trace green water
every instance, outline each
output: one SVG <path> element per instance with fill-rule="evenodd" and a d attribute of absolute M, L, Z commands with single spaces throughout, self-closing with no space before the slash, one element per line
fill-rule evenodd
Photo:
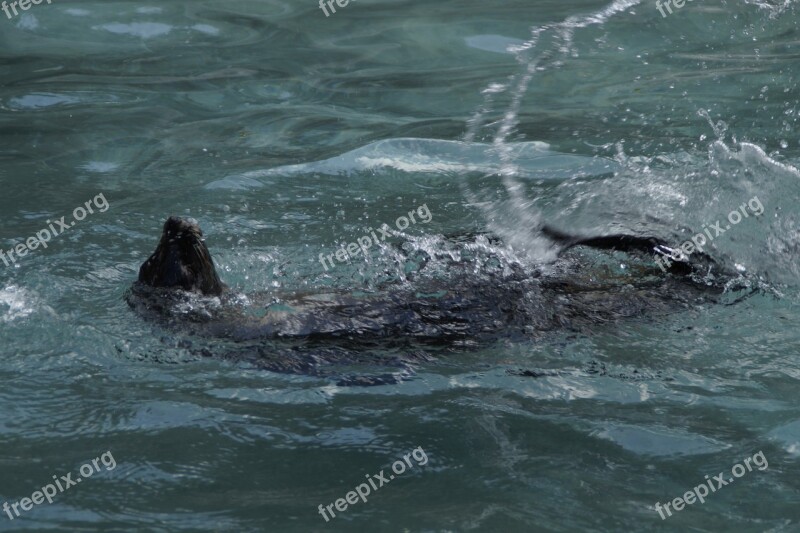
<path fill-rule="evenodd" d="M 102 194 L 107 203 L 7 267 L 0 261 L 0 502 L 15 503 L 109 451 L 116 463 L 12 519 L 0 510 L 1 531 L 800 531 L 800 410 L 793 399 L 800 391 L 800 268 L 798 101 L 796 3 L 693 1 L 663 18 L 652 1 L 522 2 L 353 0 L 327 17 L 313 0 L 103 2 L 53 0 L 0 21 L 0 250 L 7 252 Z M 122 298 L 171 213 L 199 220 L 223 278 L 236 293 L 370 291 L 404 276 L 395 247 L 436 256 L 444 235 L 491 230 L 507 245 L 487 245 L 501 268 L 547 264 L 554 252 L 534 230 L 541 221 L 576 233 L 640 232 L 683 242 L 719 221 L 727 228 L 706 251 L 738 272 L 753 294 L 731 290 L 719 304 L 699 304 L 533 340 L 507 339 L 475 348 L 456 346 L 410 353 L 378 346 L 364 349 L 356 372 L 393 372 L 392 366 L 363 361 L 409 357 L 413 364 L 398 383 L 371 387 L 338 385 L 336 378 L 263 370 L 257 363 L 228 361 L 206 340 L 209 358 L 198 355 L 197 342 L 133 313 Z M 412 225 L 364 258 L 325 271 L 318 258 L 425 204 L 432 220 Z M 655 509 L 739 464 L 761 452 L 768 462 L 663 520 Z M 417 448 L 426 456 L 343 512 L 334 503 Z M 757 196 L 764 212 L 729 225 L 727 215 Z M 294 356 L 314 359 L 314 348 L 299 346 Z M 333 504 L 336 517 L 325 521 L 318 508 Z M 336 362 L 321 362 L 328 375 L 340 373 Z"/>

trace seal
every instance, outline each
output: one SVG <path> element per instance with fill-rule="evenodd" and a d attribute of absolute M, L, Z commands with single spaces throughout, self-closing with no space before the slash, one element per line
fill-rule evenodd
<path fill-rule="evenodd" d="M 475 266 L 466 261 L 451 266 L 448 280 L 428 279 L 388 288 L 384 293 L 358 296 L 340 292 L 255 296 L 253 300 L 273 301 L 256 314 L 230 302 L 231 292 L 220 279 L 198 223 L 194 219 L 172 216 L 166 220 L 156 251 L 140 266 L 138 280 L 126 296 L 133 308 L 172 318 L 174 322 L 204 324 L 195 329 L 198 333 L 237 340 L 264 338 L 402 338 L 439 342 L 521 335 L 526 336 L 561 328 L 586 329 L 615 319 L 669 310 L 671 302 L 696 300 L 721 292 L 722 275 L 712 284 L 697 281 L 698 274 L 716 263 L 705 254 L 693 254 L 692 262 L 672 260 L 668 274 L 654 267 L 652 256 L 674 252 L 665 241 L 656 237 L 620 234 L 589 237 L 572 235 L 546 226 L 539 230 L 560 248 L 559 259 L 547 274 L 515 267 L 506 272 L 475 272 Z M 578 247 L 597 251 L 636 254 L 641 258 L 637 277 L 619 277 L 588 269 L 579 256 L 569 254 Z M 174 303 L 193 296 L 214 299 L 214 306 L 187 306 L 202 311 L 194 314 L 174 311 Z M 473 240 L 481 235 L 460 235 L 450 240 Z"/>
<path fill-rule="evenodd" d="M 457 347 L 469 349 L 498 340 L 529 340 L 564 331 L 587 333 L 620 320 L 674 313 L 705 302 L 715 302 L 735 272 L 728 272 L 703 252 L 692 254 L 692 261 L 674 259 L 681 255 L 659 237 L 621 234 L 593 236 L 574 235 L 546 226 L 537 229 L 558 248 L 558 259 L 546 268 L 499 261 L 494 250 L 500 239 L 488 234 L 460 234 L 442 238 L 461 254 L 447 251 L 435 260 L 407 257 L 418 269 L 401 283 L 389 283 L 369 294 L 329 290 L 310 293 L 240 295 L 221 281 L 200 227 L 195 219 L 172 216 L 166 220 L 157 248 L 140 267 L 138 278 L 124 296 L 136 312 L 182 334 L 174 343 L 194 354 L 246 362 L 271 371 L 337 378 L 337 385 L 372 385 L 398 383 L 414 372 L 417 363 L 428 360 L 436 346 L 448 352 Z M 656 266 L 654 258 L 668 254 L 673 257 L 667 272 Z M 351 368 L 365 364 L 368 370 L 344 377 L 334 368 Z M 401 371 L 369 376 L 377 364 Z M 475 250 L 489 250 L 487 257 L 475 257 Z M 437 264 L 440 268 L 428 268 L 428 263 Z"/>

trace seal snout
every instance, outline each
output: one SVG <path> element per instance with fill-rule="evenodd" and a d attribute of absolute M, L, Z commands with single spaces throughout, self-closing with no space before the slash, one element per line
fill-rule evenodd
<path fill-rule="evenodd" d="M 196 219 L 186 217 L 170 216 L 165 223 L 160 241 L 155 251 L 141 267 L 139 273 L 139 282 L 154 287 L 177 288 L 206 295 L 220 295 L 225 287 L 220 280 L 214 266 L 213 261 L 203 239 L 203 233 Z"/>
<path fill-rule="evenodd" d="M 164 224 L 163 235 L 172 238 L 181 236 L 187 233 L 197 237 L 202 237 L 203 234 L 198 222 L 194 218 L 188 217 L 185 218 L 176 216 L 170 216 Z"/>

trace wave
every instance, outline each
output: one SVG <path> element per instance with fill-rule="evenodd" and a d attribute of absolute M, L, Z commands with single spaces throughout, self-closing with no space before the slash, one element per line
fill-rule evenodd
<path fill-rule="evenodd" d="M 382 171 L 391 170 L 409 174 L 426 174 L 451 176 L 455 174 L 500 174 L 502 167 L 502 156 L 493 145 L 483 143 L 411 138 L 399 138 L 378 141 L 334 157 L 325 160 L 234 174 L 207 184 L 206 189 L 244 189 L 263 186 L 259 178 L 288 177 L 311 174 L 340 176 L 350 178 L 361 175 L 372 177 Z M 511 144 L 509 149 L 518 168 L 519 177 L 536 180 L 563 180 L 578 177 L 600 176 L 613 174 L 620 167 L 615 161 L 605 158 L 566 154 L 553 151 L 547 143 L 533 141 Z"/>

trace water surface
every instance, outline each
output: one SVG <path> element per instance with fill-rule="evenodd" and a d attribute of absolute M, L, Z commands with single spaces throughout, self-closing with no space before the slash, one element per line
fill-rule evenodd
<path fill-rule="evenodd" d="M 109 203 L 9 267 L 0 263 L 0 341 L 1 346 L 0 501 L 15 502 L 110 450 L 117 464 L 12 520 L 0 513 L 0 530 L 138 531 L 797 531 L 800 437 L 798 334 L 800 146 L 798 139 L 797 9 L 794 3 L 695 1 L 663 18 L 653 2 L 572 0 L 568 2 L 357 0 L 327 17 L 313 1 L 55 2 L 0 20 L 0 250 L 9 250 L 102 193 Z M 379 346 L 362 354 L 384 362 L 396 356 L 413 358 L 413 368 L 397 383 L 371 387 L 338 385 L 336 374 L 394 372 L 390 365 L 326 366 L 327 376 L 272 372 L 247 362 L 197 355 L 197 341 L 138 317 L 122 299 L 170 214 L 194 216 L 201 223 L 223 279 L 236 291 L 371 291 L 406 274 L 396 250 L 436 257 L 445 235 L 491 230 L 507 244 L 488 245 L 498 268 L 531 267 L 552 260 L 552 251 L 534 230 L 541 221 L 578 233 L 640 232 L 683 241 L 720 220 L 756 196 L 765 212 L 741 221 L 714 240 L 708 252 L 738 270 L 753 294 L 735 303 L 741 292 L 731 291 L 719 305 L 703 304 L 533 340 L 506 339 L 484 346 L 394 352 Z M 433 214 L 430 224 L 414 224 L 363 260 L 325 270 L 318 258 L 425 203 Z M 761 451 L 769 463 L 663 521 L 655 509 Z M 428 458 L 327 522 L 318 512 L 419 446 Z M 447 276 L 445 257 L 428 265 Z"/>

